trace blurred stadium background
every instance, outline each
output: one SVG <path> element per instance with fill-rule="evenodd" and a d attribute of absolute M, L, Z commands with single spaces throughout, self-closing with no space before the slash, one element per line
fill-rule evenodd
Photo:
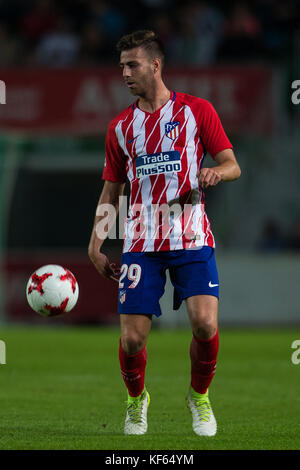
<path fill-rule="evenodd" d="M 299 180 L 300 176 L 300 107 L 291 103 L 292 81 L 300 79 L 300 10 L 297 0 L 265 0 L 216 2 L 161 0 L 140 0 L 132 3 L 100 0 L 27 0 L 0 0 L 0 79 L 6 83 L 6 104 L 0 104 L 0 255 L 0 318 L 2 323 L 51 324 L 30 310 L 25 297 L 26 281 L 36 268 L 49 263 L 66 265 L 76 275 L 80 288 L 79 302 L 73 312 L 54 324 L 118 324 L 116 284 L 99 277 L 88 258 L 87 248 L 102 182 L 105 131 L 109 120 L 133 101 L 122 81 L 114 46 L 121 35 L 136 29 L 151 28 L 160 34 L 166 46 L 167 60 L 164 76 L 169 88 L 199 96 L 213 103 L 234 146 L 235 152 L 242 169 L 242 178 L 235 183 L 220 185 L 206 193 L 207 208 L 217 243 L 217 256 L 221 285 L 220 325 L 299 325 L 300 219 Z M 172 291 L 168 283 L 162 302 L 163 316 L 155 324 L 161 326 L 184 326 L 188 322 L 183 308 L 178 312 L 172 312 Z M 122 241 L 108 239 L 103 248 L 113 261 L 120 261 Z"/>

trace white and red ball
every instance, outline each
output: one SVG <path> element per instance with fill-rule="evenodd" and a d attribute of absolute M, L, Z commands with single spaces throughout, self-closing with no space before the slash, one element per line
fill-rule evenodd
<path fill-rule="evenodd" d="M 63 315 L 73 309 L 77 302 L 79 293 L 79 289 L 77 281 L 74 275 L 67 269 L 59 265 L 47 265 L 38 269 L 31 275 L 26 288 L 26 294 L 29 305 L 36 312 L 47 317 Z"/>

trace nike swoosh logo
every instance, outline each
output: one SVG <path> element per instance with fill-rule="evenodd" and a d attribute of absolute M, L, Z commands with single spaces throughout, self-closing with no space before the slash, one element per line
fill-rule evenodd
<path fill-rule="evenodd" d="M 210 289 L 211 288 L 218 286 L 218 284 L 213 284 L 212 285 L 211 280 L 208 285 L 209 285 Z"/>
<path fill-rule="evenodd" d="M 137 136 L 129 140 L 127 140 L 128 145 L 129 144 L 131 143 L 136 139 L 137 139 L 138 136 Z"/>

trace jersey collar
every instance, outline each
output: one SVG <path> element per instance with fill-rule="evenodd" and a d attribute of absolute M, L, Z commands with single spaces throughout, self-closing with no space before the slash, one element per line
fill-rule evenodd
<path fill-rule="evenodd" d="M 145 111 L 139 109 L 138 105 L 138 103 L 139 99 L 137 99 L 135 103 L 132 104 L 132 110 L 138 109 L 143 112 L 147 113 L 148 114 L 155 114 L 153 113 L 148 113 Z M 173 91 L 171 91 L 171 95 L 168 101 L 170 101 L 170 100 L 174 102 L 176 98 L 176 93 Z M 168 103 L 164 103 L 166 104 L 164 105 L 160 108 L 159 109 L 163 108 L 164 106 Z M 157 109 L 155 112 L 158 111 Z"/>

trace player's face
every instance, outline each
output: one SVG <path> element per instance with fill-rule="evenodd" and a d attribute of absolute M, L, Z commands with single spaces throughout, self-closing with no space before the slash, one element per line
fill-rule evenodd
<path fill-rule="evenodd" d="M 120 61 L 120 66 L 123 72 L 123 78 L 131 93 L 138 96 L 145 96 L 147 92 L 154 82 L 154 70 L 153 61 L 147 52 L 141 46 L 130 50 L 121 52 Z"/>

